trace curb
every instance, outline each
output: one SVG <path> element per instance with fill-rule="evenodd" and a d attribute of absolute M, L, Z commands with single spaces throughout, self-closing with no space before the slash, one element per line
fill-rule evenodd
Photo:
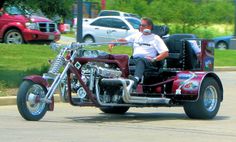
<path fill-rule="evenodd" d="M 12 105 L 16 105 L 16 96 L 9 96 L 5 97 L 0 97 L 0 106 Z M 54 97 L 54 101 L 57 102 L 61 102 L 60 99 L 59 95 L 55 95 Z"/>
<path fill-rule="evenodd" d="M 228 66 L 220 67 L 218 66 L 213 69 L 216 71 L 236 71 L 236 66 Z"/>

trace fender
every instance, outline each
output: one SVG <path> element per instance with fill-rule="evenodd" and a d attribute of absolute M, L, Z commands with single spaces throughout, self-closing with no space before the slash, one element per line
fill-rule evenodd
<path fill-rule="evenodd" d="M 35 83 L 42 85 L 46 88 L 50 86 L 49 85 L 47 81 L 41 76 L 37 75 L 33 75 L 29 76 L 24 77 L 23 81 L 24 80 L 29 80 Z M 52 102 L 48 105 L 48 109 L 49 111 L 53 111 L 54 109 L 54 96 L 52 96 L 51 100 Z"/>
<path fill-rule="evenodd" d="M 35 83 L 45 86 L 46 88 L 50 86 L 49 85 L 47 81 L 41 76 L 37 75 L 33 75 L 29 76 L 24 77 L 23 81 L 24 80 L 29 80 Z"/>
<path fill-rule="evenodd" d="M 172 90 L 176 95 L 188 95 L 195 96 L 194 99 L 194 101 L 198 100 L 200 92 L 201 85 L 204 79 L 205 79 L 208 77 L 212 77 L 217 81 L 220 88 L 219 89 L 221 92 L 221 102 L 223 99 L 223 87 L 222 83 L 219 78 L 215 73 L 211 72 L 198 72 L 184 71 L 182 72 L 178 72 L 175 79 L 173 83 Z"/>

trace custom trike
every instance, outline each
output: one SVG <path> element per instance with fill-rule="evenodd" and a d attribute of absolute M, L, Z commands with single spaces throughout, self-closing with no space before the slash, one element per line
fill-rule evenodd
<path fill-rule="evenodd" d="M 198 119 L 211 119 L 215 117 L 220 107 L 223 97 L 223 87 L 219 77 L 213 72 L 214 62 L 214 44 L 212 41 L 203 39 L 189 39 L 188 36 L 178 35 L 171 35 L 165 42 L 169 49 L 169 56 L 165 61 L 163 68 L 156 69 L 156 68 L 145 70 L 142 80 L 138 85 L 136 90 L 132 90 L 133 81 L 127 77 L 133 73 L 133 69 L 129 62 L 129 56 L 121 54 L 110 54 L 102 51 L 85 48 L 85 45 L 92 45 L 109 44 L 107 43 L 73 43 L 64 47 L 54 43 L 53 47 L 59 49 L 59 53 L 51 63 L 49 71 L 41 76 L 37 75 L 28 76 L 24 78 L 17 95 L 17 103 L 18 109 L 22 117 L 27 120 L 34 121 L 41 120 L 47 111 L 52 111 L 54 107 L 54 95 L 57 88 L 59 89 L 61 100 L 75 106 L 92 106 L 99 107 L 101 111 L 105 113 L 124 114 L 131 107 L 156 107 L 165 106 L 169 107 L 178 106 L 183 106 L 185 112 L 189 118 Z M 193 40 L 201 51 L 197 57 L 192 47 Z"/>

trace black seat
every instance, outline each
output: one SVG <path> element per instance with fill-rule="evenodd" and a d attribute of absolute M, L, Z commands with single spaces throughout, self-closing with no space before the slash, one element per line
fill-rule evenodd
<path fill-rule="evenodd" d="M 187 70 L 196 70 L 200 68 L 200 63 L 198 59 L 197 55 L 194 51 L 192 46 L 193 46 L 190 41 L 187 40 L 183 42 L 185 42 L 185 52 L 184 65 L 184 69 Z"/>
<path fill-rule="evenodd" d="M 172 34 L 174 35 L 170 35 L 166 40 L 165 38 L 165 42 L 169 50 L 169 57 L 166 59 L 167 63 L 167 68 L 178 68 L 183 69 L 184 67 L 184 50 L 184 39 L 196 38 L 196 36 L 192 34 Z"/>

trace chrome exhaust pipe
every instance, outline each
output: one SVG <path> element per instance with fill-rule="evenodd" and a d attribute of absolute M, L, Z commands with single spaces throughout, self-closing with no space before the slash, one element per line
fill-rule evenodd
<path fill-rule="evenodd" d="M 123 87 L 123 91 L 122 98 L 125 103 L 146 104 L 162 104 L 166 105 L 170 104 L 171 100 L 172 99 L 166 98 L 156 98 L 146 97 L 142 97 L 132 96 L 130 95 L 134 81 L 129 79 L 125 79 L 118 78 L 114 79 L 102 79 L 102 83 L 106 85 L 122 85 Z"/>

